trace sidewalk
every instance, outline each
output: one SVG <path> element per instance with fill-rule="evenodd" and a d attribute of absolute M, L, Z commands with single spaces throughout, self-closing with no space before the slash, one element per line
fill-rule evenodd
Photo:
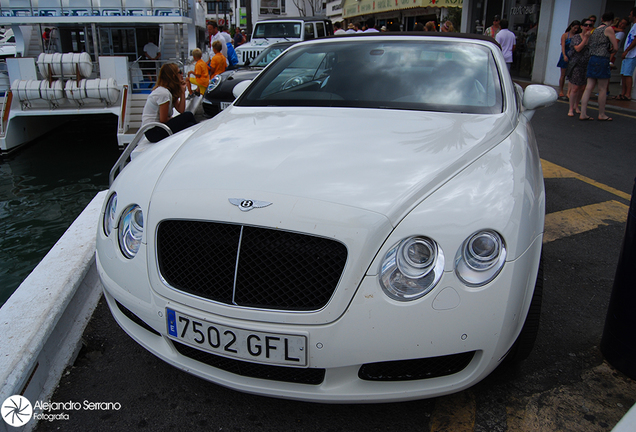
<path fill-rule="evenodd" d="M 609 87 L 610 93 L 606 102 L 606 111 L 616 111 L 627 114 L 636 114 L 636 101 L 634 98 L 630 101 L 623 101 L 612 99 L 615 96 L 621 93 L 621 86 L 620 82 L 614 82 L 610 81 Z M 598 106 L 596 92 L 596 88 L 589 102 L 589 106 L 594 107 Z M 522 81 L 515 79 L 512 80 L 524 88 L 528 85 L 533 83 L 526 81 Z M 558 91 L 558 87 L 554 87 Z M 567 82 L 566 84 L 566 90 L 567 88 Z"/>

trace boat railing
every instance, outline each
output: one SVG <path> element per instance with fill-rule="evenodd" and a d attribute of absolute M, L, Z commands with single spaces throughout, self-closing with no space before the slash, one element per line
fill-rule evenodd
<path fill-rule="evenodd" d="M 188 16 L 188 0 L 8 0 L 8 2 L 3 1 L 0 5 L 0 14 L 4 17 L 18 16 L 23 17 L 29 17 L 46 16 L 50 17 L 69 16 Z"/>
<path fill-rule="evenodd" d="M 150 129 L 155 127 L 159 127 L 165 130 L 169 136 L 172 135 L 171 129 L 163 123 L 157 122 L 151 122 L 141 127 L 136 134 L 130 143 L 122 153 L 117 161 L 109 173 L 109 188 L 117 176 L 130 161 L 130 157 L 133 151 L 138 145 L 142 138 L 144 138 L 144 133 Z"/>
<path fill-rule="evenodd" d="M 177 59 L 168 59 L 150 60 L 140 57 L 129 65 L 130 82 L 132 83 L 132 93 L 150 93 L 151 89 L 155 86 L 160 67 L 167 63 L 174 63 L 178 65 L 180 69 L 187 73 L 184 69 L 184 62 Z"/>

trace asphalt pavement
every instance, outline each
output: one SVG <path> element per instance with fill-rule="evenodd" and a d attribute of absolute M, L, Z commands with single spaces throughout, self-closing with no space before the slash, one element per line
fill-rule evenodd
<path fill-rule="evenodd" d="M 146 351 L 130 339 L 116 324 L 102 300 L 83 337 L 84 347 L 76 361 L 62 379 L 52 401 L 118 402 L 120 409 L 67 411 L 68 419 L 40 422 L 37 431 L 207 430 L 248 431 L 609 431 L 636 401 L 636 382 L 622 374 L 605 361 L 599 349 L 607 309 L 625 228 L 625 220 L 636 173 L 635 133 L 636 129 L 636 103 L 609 100 L 607 109 L 614 122 L 582 122 L 567 116 L 568 105 L 562 101 L 535 114 L 533 121 L 544 169 L 547 199 L 546 234 L 550 234 L 544 243 L 544 295 L 540 330 L 535 348 L 529 359 L 517 366 L 500 368 L 476 386 L 454 395 L 412 402 L 369 405 L 327 405 L 281 400 L 244 394 L 209 383 L 173 368 Z"/>

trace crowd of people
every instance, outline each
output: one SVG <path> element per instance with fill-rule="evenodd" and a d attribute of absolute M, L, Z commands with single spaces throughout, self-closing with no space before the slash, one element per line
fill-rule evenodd
<path fill-rule="evenodd" d="M 602 15 L 600 24 L 596 26 L 596 16 L 592 15 L 587 18 L 572 21 L 561 38 L 561 54 L 557 65 L 561 70 L 561 77 L 559 83 L 559 98 L 570 100 L 568 116 L 573 117 L 578 114 L 581 121 L 591 121 L 595 119 L 587 114 L 587 107 L 595 87 L 598 92 L 598 112 L 597 121 L 612 121 L 613 119 L 606 115 L 605 108 L 609 93 L 608 89 L 611 71 L 624 40 L 624 47 L 621 54 L 621 94 L 614 96 L 615 100 L 631 101 L 632 78 L 636 65 L 636 25 L 632 25 L 631 29 L 626 36 L 625 31 L 630 24 L 636 23 L 636 7 L 630 11 L 628 18 L 615 19 L 613 12 L 607 12 Z M 565 93 L 566 78 L 568 83 L 568 89 Z"/>
<path fill-rule="evenodd" d="M 154 86 L 144 106 L 142 114 L 142 128 L 148 124 L 155 122 L 164 123 L 174 134 L 197 123 L 192 112 L 185 111 L 187 101 L 190 97 L 203 95 L 211 79 L 229 69 L 235 69 L 238 65 L 238 58 L 234 48 L 246 43 L 245 31 L 237 28 L 233 38 L 228 32 L 227 27 L 218 25 L 216 21 L 210 21 L 207 26 L 209 47 L 213 54 L 206 63 L 203 59 L 203 51 L 196 47 L 192 52 L 192 56 L 195 63 L 194 70 L 188 72 L 186 78 L 176 63 L 165 63 L 160 69 Z M 167 131 L 159 125 L 145 131 L 146 138 L 153 143 L 160 141 L 169 135 Z M 158 47 L 151 41 L 143 49 L 148 60 L 156 61 L 161 57 Z M 175 110 L 179 112 L 178 116 L 173 116 Z"/>
<path fill-rule="evenodd" d="M 382 32 L 397 32 L 401 31 L 399 24 L 395 23 L 381 26 L 377 28 L 375 19 L 372 16 L 363 22 L 352 22 L 347 24 L 347 28 L 345 29 L 342 22 L 334 22 L 334 34 L 339 35 L 359 33 Z M 415 23 L 413 31 L 429 31 L 433 32 L 437 31 L 442 32 L 456 32 L 453 23 L 449 20 L 447 20 L 438 24 L 436 21 L 429 21 L 425 23 L 419 22 Z"/>

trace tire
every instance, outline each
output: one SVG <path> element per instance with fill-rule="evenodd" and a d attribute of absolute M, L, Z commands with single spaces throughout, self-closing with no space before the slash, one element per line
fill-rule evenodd
<path fill-rule="evenodd" d="M 520 334 L 506 357 L 505 361 L 511 363 L 518 363 L 528 358 L 533 349 L 538 334 L 543 290 L 543 258 L 541 256 L 533 295 L 528 313 Z"/>

